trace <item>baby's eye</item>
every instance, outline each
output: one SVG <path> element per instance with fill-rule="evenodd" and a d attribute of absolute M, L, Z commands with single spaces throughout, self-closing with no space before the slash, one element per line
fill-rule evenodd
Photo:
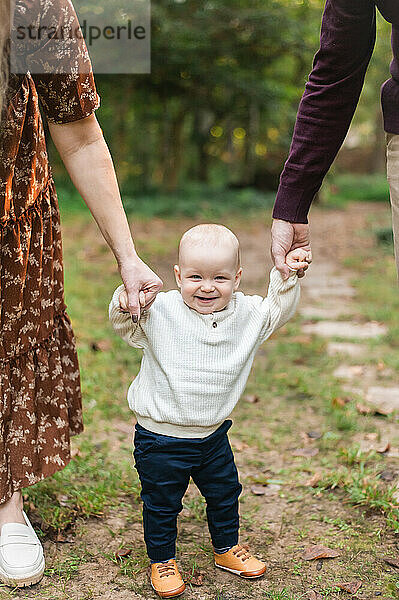
<path fill-rule="evenodd" d="M 193 275 L 188 278 L 192 279 L 198 279 L 202 278 L 198 275 Z"/>
<path fill-rule="evenodd" d="M 215 278 L 215 279 L 220 280 L 225 280 L 226 278 L 222 276 L 218 276 L 216 277 Z"/>

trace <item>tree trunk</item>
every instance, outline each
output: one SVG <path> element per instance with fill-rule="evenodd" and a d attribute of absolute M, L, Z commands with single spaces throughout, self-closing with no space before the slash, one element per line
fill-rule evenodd
<path fill-rule="evenodd" d="M 174 192 L 177 188 L 181 165 L 182 153 L 182 135 L 184 124 L 185 107 L 181 106 L 176 116 L 173 118 L 170 129 L 170 151 L 167 157 L 164 181 L 165 188 L 167 192 Z"/>

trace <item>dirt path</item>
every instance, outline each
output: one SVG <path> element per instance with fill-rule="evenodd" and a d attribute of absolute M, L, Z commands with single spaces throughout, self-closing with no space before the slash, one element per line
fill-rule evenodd
<path fill-rule="evenodd" d="M 395 570 L 382 562 L 382 555 L 397 554 L 396 538 L 379 513 L 349 505 L 340 489 L 317 494 L 309 479 L 329 476 L 338 470 L 337 447 L 358 443 L 366 449 L 387 439 L 393 447 L 399 445 L 396 420 L 377 417 L 359 417 L 359 428 L 336 430 L 329 414 L 310 391 L 313 347 L 334 367 L 336 385 L 342 384 L 349 395 L 357 393 L 359 401 L 380 402 L 391 394 L 394 401 L 399 397 L 396 374 L 384 366 L 368 364 L 369 341 L 385 332 L 384 323 L 368 322 L 358 310 L 352 283 L 353 271 L 343 265 L 345 260 L 361 250 L 366 258 L 373 250 L 373 236 L 364 234 L 370 229 L 370 221 L 385 223 L 387 218 L 387 207 L 369 204 L 352 206 L 346 212 L 313 210 L 312 219 L 314 264 L 304 280 L 300 314 L 293 325 L 261 347 L 245 396 L 233 414 L 234 422 L 231 437 L 244 490 L 241 500 L 242 541 L 268 563 L 268 576 L 255 582 L 246 582 L 213 568 L 202 499 L 190 484 L 179 526 L 178 558 L 189 584 L 184 597 L 188 600 L 294 599 L 349 598 L 348 592 L 337 592 L 336 583 L 362 581 L 357 598 L 398 598 Z M 0 597 L 84 600 L 135 600 L 155 597 L 148 584 L 139 505 L 127 502 L 123 509 L 109 510 L 102 519 L 79 522 L 68 543 L 45 542 L 48 566 L 55 568 L 38 587 L 15 594 L 0 590 Z M 264 293 L 270 267 L 268 227 L 261 223 L 232 220 L 229 224 L 241 240 L 244 270 L 242 289 L 247 293 Z M 173 232 L 161 221 L 134 227 L 137 238 L 144 241 L 149 235 L 163 241 L 170 251 L 159 253 L 156 267 L 167 289 L 175 286 L 170 271 L 175 258 L 175 240 L 193 223 L 181 221 Z M 301 559 L 306 547 L 321 544 L 337 549 L 341 555 L 336 559 L 308 561 Z M 90 225 L 84 232 L 84 245 L 95 257 L 103 253 L 103 245 L 94 228 Z M 399 473 L 399 461 L 389 450 L 383 457 L 385 471 L 395 479 Z M 110 559 L 118 547 L 133 545 L 133 553 L 121 566 Z M 124 436 L 116 427 L 108 435 L 117 451 Z M 286 359 L 278 346 L 288 342 L 297 350 Z M 327 385 L 321 373 L 319 383 L 324 392 Z M 292 371 L 291 357 L 297 371 Z M 307 368 L 307 378 L 300 379 Z"/>

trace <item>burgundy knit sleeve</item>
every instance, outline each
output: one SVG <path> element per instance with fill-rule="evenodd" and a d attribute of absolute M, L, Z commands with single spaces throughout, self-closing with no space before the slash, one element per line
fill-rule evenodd
<path fill-rule="evenodd" d="M 312 201 L 344 140 L 358 102 L 365 75 L 375 44 L 375 4 L 370 0 L 327 0 L 322 21 L 320 48 L 314 59 L 313 68 L 304 92 L 299 108 L 289 155 L 282 174 L 272 217 L 292 222 L 307 223 L 307 215 Z"/>

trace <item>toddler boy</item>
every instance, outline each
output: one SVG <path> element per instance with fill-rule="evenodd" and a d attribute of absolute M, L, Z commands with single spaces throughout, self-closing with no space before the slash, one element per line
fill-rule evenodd
<path fill-rule="evenodd" d="M 109 307 L 109 316 L 114 329 L 128 344 L 143 349 L 143 357 L 139 373 L 130 386 L 128 393 L 129 405 L 136 415 L 134 459 L 142 487 L 144 538 L 151 563 L 151 585 L 161 598 L 171 598 L 183 593 L 185 585 L 175 562 L 175 544 L 177 533 L 177 517 L 182 508 L 182 499 L 191 477 L 205 498 L 208 524 L 213 546 L 216 566 L 246 578 L 255 578 L 264 575 L 266 565 L 251 555 L 238 541 L 239 520 L 238 498 L 242 489 L 227 434 L 232 422 L 228 419 L 244 389 L 257 348 L 293 315 L 299 298 L 299 286 L 296 270 L 308 268 L 308 253 L 301 249 L 290 252 L 286 260 L 293 273 L 284 282 L 276 268 L 272 268 L 267 298 L 237 292 L 241 277 L 239 242 L 234 234 L 222 225 L 202 224 L 191 228 L 180 238 L 178 263 L 174 268 L 178 289 L 159 293 L 148 311 L 143 311 L 138 323 L 133 323 L 127 308 L 127 295 L 123 285 L 116 289 Z M 141 304 L 146 303 L 141 293 Z"/>

